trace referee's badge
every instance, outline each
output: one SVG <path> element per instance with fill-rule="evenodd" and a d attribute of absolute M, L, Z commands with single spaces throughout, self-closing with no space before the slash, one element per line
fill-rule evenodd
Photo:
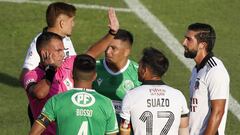
<path fill-rule="evenodd" d="M 200 82 L 198 81 L 201 79 L 197 78 L 194 86 L 195 90 L 199 89 Z"/>

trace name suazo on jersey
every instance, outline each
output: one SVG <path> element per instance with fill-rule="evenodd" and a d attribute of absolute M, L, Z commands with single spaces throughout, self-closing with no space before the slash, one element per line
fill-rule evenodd
<path fill-rule="evenodd" d="M 132 125 L 134 132 L 134 134 L 139 135 L 157 135 L 162 134 L 177 135 L 180 124 L 181 117 L 188 116 L 189 111 L 187 105 L 186 100 L 182 93 L 178 90 L 166 85 L 161 81 L 145 81 L 142 86 L 135 88 L 127 93 L 123 101 L 122 110 L 120 116 L 125 120 L 130 121 L 131 118 Z"/>

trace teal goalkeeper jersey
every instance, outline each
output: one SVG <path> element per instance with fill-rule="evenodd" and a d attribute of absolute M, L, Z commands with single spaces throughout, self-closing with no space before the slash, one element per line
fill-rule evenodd
<path fill-rule="evenodd" d="M 57 125 L 57 134 L 60 135 L 101 135 L 114 133 L 118 132 L 118 126 L 115 111 L 113 107 L 112 103 L 110 99 L 98 93 L 94 90 L 90 89 L 82 89 L 74 88 L 74 89 L 54 96 L 48 100 L 43 109 L 42 112 L 43 115 L 47 116 L 50 121 L 55 121 Z"/>
<path fill-rule="evenodd" d="M 93 86 L 95 90 L 104 95 L 108 97 L 113 100 L 117 100 L 121 101 L 125 95 L 127 91 L 136 87 L 140 85 L 141 84 L 138 80 L 138 75 L 137 73 L 138 69 L 138 65 L 136 62 L 129 60 L 124 68 L 118 72 L 117 73 L 113 72 L 108 68 L 104 59 L 97 61 L 97 79 L 94 81 Z"/>

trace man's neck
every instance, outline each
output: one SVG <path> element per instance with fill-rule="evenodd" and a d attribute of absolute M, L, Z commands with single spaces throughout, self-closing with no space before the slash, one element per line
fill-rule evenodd
<path fill-rule="evenodd" d="M 106 62 L 106 63 L 109 69 L 110 69 L 114 72 L 118 72 L 125 67 L 128 61 L 128 59 L 125 59 L 121 61 L 118 61 L 118 63 L 111 63 L 107 61 Z"/>
<path fill-rule="evenodd" d="M 57 34 L 63 37 L 67 36 L 63 34 L 58 28 L 54 27 L 48 27 L 47 30 L 48 32 L 52 32 Z"/>
<path fill-rule="evenodd" d="M 75 88 L 79 88 L 92 89 L 92 82 L 86 81 L 83 81 L 79 82 L 74 82 L 74 86 Z"/>
<path fill-rule="evenodd" d="M 208 53 L 204 51 L 202 52 L 201 52 L 194 58 L 194 62 L 195 60 L 196 65 L 200 65 L 200 64 L 205 57 L 206 57 Z"/>

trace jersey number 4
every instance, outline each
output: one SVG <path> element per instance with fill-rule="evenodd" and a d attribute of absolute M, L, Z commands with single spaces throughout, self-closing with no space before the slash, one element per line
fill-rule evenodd
<path fill-rule="evenodd" d="M 168 119 L 165 125 L 161 131 L 160 135 L 167 135 L 167 134 L 171 127 L 174 121 L 174 114 L 172 112 L 168 111 L 158 111 L 157 114 L 157 118 L 168 118 Z M 152 135 L 153 129 L 153 115 L 150 111 L 147 111 L 143 112 L 139 119 L 144 122 L 146 123 L 146 135 Z"/>
<path fill-rule="evenodd" d="M 83 121 L 83 122 L 79 130 L 77 135 L 88 135 L 88 121 Z"/>

